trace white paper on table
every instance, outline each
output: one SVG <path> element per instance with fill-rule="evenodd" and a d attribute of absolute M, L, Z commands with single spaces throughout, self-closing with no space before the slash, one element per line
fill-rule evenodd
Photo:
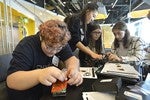
<path fill-rule="evenodd" d="M 107 93 L 99 92 L 83 92 L 82 94 L 83 100 L 115 100 L 115 96 L 116 95 Z"/>
<path fill-rule="evenodd" d="M 88 78 L 97 79 L 97 75 L 96 75 L 94 67 L 80 67 L 80 72 L 83 78 Z"/>
<path fill-rule="evenodd" d="M 140 75 L 139 72 L 136 71 L 134 67 L 129 64 L 124 64 L 116 63 L 106 63 L 104 66 L 104 67 L 101 72 L 102 73 L 115 75 L 122 76 L 130 78 L 137 78 L 138 79 Z M 117 67 L 118 65 L 119 64 L 120 67 Z M 120 68 L 124 70 L 119 70 Z"/>
<path fill-rule="evenodd" d="M 131 97 L 137 100 L 142 100 L 142 96 L 139 94 L 134 93 L 129 91 L 125 91 L 124 94 L 125 95 L 129 97 Z"/>

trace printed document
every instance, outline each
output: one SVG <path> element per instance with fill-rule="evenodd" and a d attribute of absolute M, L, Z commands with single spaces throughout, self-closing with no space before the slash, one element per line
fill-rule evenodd
<path fill-rule="evenodd" d="M 83 78 L 88 78 L 97 79 L 97 76 L 95 72 L 95 68 L 93 67 L 80 67 L 80 71 Z"/>

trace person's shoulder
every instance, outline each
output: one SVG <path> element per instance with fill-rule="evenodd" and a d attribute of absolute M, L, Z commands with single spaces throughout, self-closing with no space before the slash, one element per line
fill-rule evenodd
<path fill-rule="evenodd" d="M 144 43 L 144 40 L 142 38 L 135 36 L 131 36 L 131 40 L 134 42 L 139 42 Z"/>
<path fill-rule="evenodd" d="M 37 33 L 36 35 L 32 35 L 25 37 L 21 40 L 19 44 L 23 45 L 27 44 L 31 44 L 31 43 L 39 41 L 38 40 L 38 38 Z"/>
<path fill-rule="evenodd" d="M 141 40 L 141 38 L 136 36 L 132 36 L 130 37 L 132 41 L 136 41 Z"/>
<path fill-rule="evenodd" d="M 78 14 L 74 15 L 73 15 L 67 18 L 72 22 L 79 22 L 80 20 L 80 18 Z"/>
<path fill-rule="evenodd" d="M 35 36 L 36 35 L 32 35 L 24 37 L 21 41 L 28 41 L 34 38 Z"/>

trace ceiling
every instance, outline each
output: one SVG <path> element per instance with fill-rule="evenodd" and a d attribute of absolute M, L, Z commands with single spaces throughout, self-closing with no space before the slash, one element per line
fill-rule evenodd
<path fill-rule="evenodd" d="M 130 12 L 134 10 L 141 9 L 150 9 L 150 0 L 26 0 L 24 1 L 28 1 L 37 5 L 45 8 L 49 10 L 59 14 L 65 16 L 76 13 L 80 12 L 83 8 L 88 2 L 102 2 L 106 8 L 108 16 L 106 19 L 100 19 L 96 20 L 97 22 L 107 24 L 111 24 L 116 22 L 120 20 L 129 21 L 129 19 L 127 15 Z M 134 21 L 140 19 L 138 18 L 134 19 L 130 18 L 130 21 Z"/>

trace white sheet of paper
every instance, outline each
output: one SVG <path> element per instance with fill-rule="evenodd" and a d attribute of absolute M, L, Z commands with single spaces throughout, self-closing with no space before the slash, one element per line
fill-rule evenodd
<path fill-rule="evenodd" d="M 138 100 L 142 100 L 142 96 L 138 94 L 128 91 L 125 91 L 124 94 L 125 95 L 129 97 L 130 97 L 134 98 Z"/>
<path fill-rule="evenodd" d="M 80 67 L 80 72 L 83 78 L 88 78 L 97 79 L 97 74 L 96 76 L 95 69 L 93 73 L 92 68 L 94 67 Z"/>
<path fill-rule="evenodd" d="M 99 92 L 83 92 L 82 94 L 83 100 L 115 100 L 115 95 L 107 93 Z"/>

